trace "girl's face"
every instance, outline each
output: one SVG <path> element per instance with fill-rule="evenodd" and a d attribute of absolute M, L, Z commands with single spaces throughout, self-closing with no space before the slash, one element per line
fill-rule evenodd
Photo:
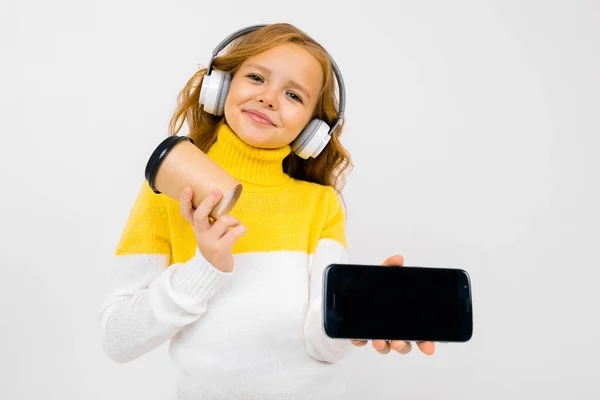
<path fill-rule="evenodd" d="M 318 61 L 305 49 L 293 43 L 286 43 L 249 58 L 243 63 L 232 79 L 224 108 L 225 120 L 230 127 L 243 141 L 252 146 L 263 148 L 279 148 L 290 144 L 311 120 L 324 80 L 324 74 Z"/>

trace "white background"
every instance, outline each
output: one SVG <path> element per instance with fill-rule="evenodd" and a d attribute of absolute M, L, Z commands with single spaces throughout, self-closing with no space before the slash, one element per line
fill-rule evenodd
<path fill-rule="evenodd" d="M 130 363 L 117 365 L 101 352 L 97 319 L 108 287 L 108 265 L 143 176 L 144 164 L 156 144 L 165 137 L 178 92 L 224 37 L 239 28 L 258 23 L 291 22 L 328 48 L 343 72 L 348 94 L 346 129 L 342 138 L 357 164 L 344 192 L 348 207 L 348 228 L 351 262 L 378 263 L 397 252 L 405 256 L 406 264 L 465 268 L 472 278 L 475 324 L 473 340 L 465 344 L 439 344 L 433 358 L 420 353 L 380 355 L 367 347 L 358 350 L 350 378 L 351 399 L 519 399 L 540 398 L 599 399 L 599 378 L 599 213 L 600 3 L 595 1 L 339 1 L 265 2 L 1 0 L 0 5 L 0 152 L 0 262 L 3 274 L 0 284 L 0 399 L 166 399 L 173 390 L 176 373 L 164 346 Z"/>

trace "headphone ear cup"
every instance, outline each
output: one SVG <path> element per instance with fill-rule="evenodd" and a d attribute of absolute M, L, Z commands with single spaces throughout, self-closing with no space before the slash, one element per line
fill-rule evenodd
<path fill-rule="evenodd" d="M 322 120 L 318 119 L 313 119 L 304 129 L 292 144 L 292 150 L 299 156 L 304 159 L 311 157 L 317 157 L 324 148 L 330 138 L 329 133 L 330 128 L 328 124 Z"/>
<path fill-rule="evenodd" d="M 203 81 L 200 93 L 199 103 L 203 105 L 206 112 L 218 116 L 223 115 L 225 102 L 228 92 L 231 80 L 231 75 L 227 73 L 217 70 L 213 70 L 210 75 L 205 75 Z"/>
<path fill-rule="evenodd" d="M 231 75 L 229 74 L 224 74 L 224 80 L 223 80 L 221 89 L 219 90 L 218 97 L 218 103 L 217 114 L 215 114 L 220 116 L 224 114 L 224 109 L 225 103 L 228 93 L 231 81 Z"/>

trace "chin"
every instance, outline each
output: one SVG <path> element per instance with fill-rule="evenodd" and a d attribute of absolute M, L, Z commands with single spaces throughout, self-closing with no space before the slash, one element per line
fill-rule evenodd
<path fill-rule="evenodd" d="M 249 145 L 254 147 L 266 149 L 276 148 L 279 146 L 273 145 L 268 137 L 266 137 L 264 132 L 257 131 L 253 129 L 242 129 L 238 131 L 234 130 L 240 139 Z"/>
<path fill-rule="evenodd" d="M 274 126 L 270 127 L 264 127 L 258 126 L 247 119 L 243 112 L 239 112 L 232 120 L 231 123 L 227 122 L 231 128 L 241 140 L 250 146 L 263 149 L 277 149 L 285 146 L 289 143 L 280 143 L 282 140 L 276 140 L 279 132 L 278 128 Z"/>
<path fill-rule="evenodd" d="M 240 130 L 234 130 L 238 136 L 243 141 L 247 144 L 254 147 L 265 149 L 275 149 L 279 148 L 284 147 L 287 143 L 280 144 L 271 137 L 273 133 L 263 130 L 259 128 L 253 127 L 242 126 Z"/>

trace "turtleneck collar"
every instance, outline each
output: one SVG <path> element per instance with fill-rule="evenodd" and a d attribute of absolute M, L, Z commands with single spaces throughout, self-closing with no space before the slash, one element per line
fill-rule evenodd
<path fill-rule="evenodd" d="M 237 179 L 243 183 L 261 186 L 273 186 L 283 184 L 291 178 L 283 171 L 282 163 L 285 157 L 289 155 L 291 151 L 291 145 L 276 149 L 263 149 L 251 146 L 247 144 L 238 137 L 224 121 L 217 126 L 217 141 L 212 145 L 207 154 L 224 169 Z"/>

